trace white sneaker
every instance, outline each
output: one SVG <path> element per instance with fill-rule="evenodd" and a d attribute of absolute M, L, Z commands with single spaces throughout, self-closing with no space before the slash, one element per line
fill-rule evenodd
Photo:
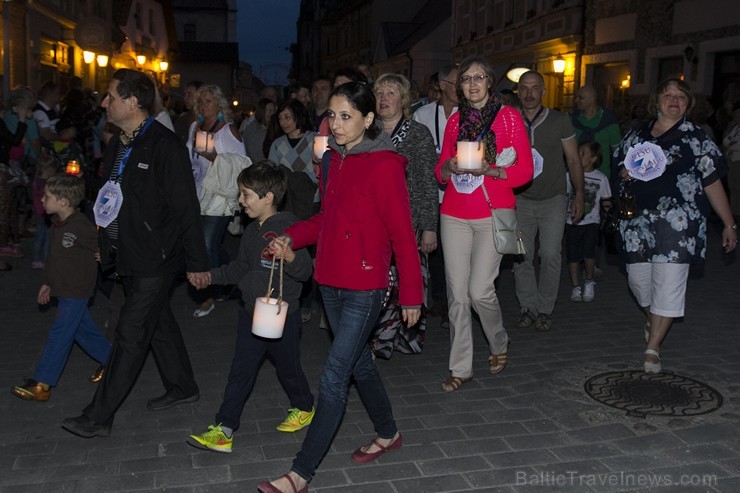
<path fill-rule="evenodd" d="M 582 293 L 582 289 L 580 286 L 576 286 L 572 288 L 570 299 L 570 300 L 574 302 L 578 302 L 583 301 Z"/>
<path fill-rule="evenodd" d="M 595 281 L 591 280 L 586 280 L 584 283 L 582 300 L 585 302 L 590 302 L 594 300 L 595 294 Z"/>

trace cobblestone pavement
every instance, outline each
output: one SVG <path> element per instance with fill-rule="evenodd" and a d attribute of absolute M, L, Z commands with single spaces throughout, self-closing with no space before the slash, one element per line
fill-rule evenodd
<path fill-rule="evenodd" d="M 456 491 L 525 492 L 740 491 L 740 408 L 738 404 L 740 353 L 738 286 L 740 261 L 720 253 L 718 228 L 713 224 L 707 264 L 703 275 L 691 277 L 688 290 L 686 317 L 675 324 L 662 352 L 664 368 L 706 383 L 723 394 L 725 404 L 713 413 L 692 417 L 633 417 L 594 401 L 582 390 L 586 378 L 606 371 L 641 368 L 643 342 L 641 313 L 629 294 L 625 277 L 613 257 L 602 262 L 595 302 L 573 304 L 565 271 L 550 333 L 515 328 L 517 312 L 510 264 L 503 267 L 497 287 L 512 341 L 507 370 L 496 376 L 489 374 L 482 333 L 476 326 L 475 379 L 453 394 L 442 393 L 440 383 L 447 374 L 448 332 L 439 326 L 439 318 L 431 318 L 423 355 L 395 354 L 390 361 L 378 361 L 406 444 L 401 450 L 386 455 L 374 464 L 359 466 L 350 461 L 350 452 L 373 437 L 373 429 L 355 390 L 351 388 L 347 411 L 336 439 L 310 487 L 319 492 L 451 492 Z M 205 492 L 256 491 L 257 482 L 286 473 L 306 431 L 286 435 L 273 429 L 285 416 L 288 403 L 269 362 L 264 364 L 254 392 L 246 405 L 232 455 L 199 451 L 184 443 L 189 433 L 204 431 L 218 408 L 231 359 L 238 303 L 222 301 L 210 316 L 195 320 L 191 315 L 194 305 L 184 284 L 175 288 L 173 306 L 187 341 L 202 397 L 198 402 L 158 412 L 147 411 L 145 401 L 163 392 L 155 366 L 150 357 L 131 393 L 118 412 L 111 438 L 80 439 L 62 430 L 60 423 L 65 417 L 78 415 L 94 394 L 94 385 L 86 381 L 97 365 L 75 347 L 59 384 L 47 403 L 22 402 L 6 390 L 32 374 L 53 315 L 52 310 L 40 311 L 35 300 L 42 272 L 31 270 L 29 258 L 9 259 L 14 270 L 0 273 L 0 323 L 3 343 L 0 347 L 0 384 L 6 389 L 0 402 L 0 492 L 68 491 L 73 492 L 138 491 Z M 304 368 L 315 390 L 329 342 L 328 332 L 319 329 L 316 312 L 304 329 L 302 344 Z M 107 300 L 100 295 L 92 309 L 97 322 L 105 322 Z M 30 238 L 22 245 L 30 252 Z"/>

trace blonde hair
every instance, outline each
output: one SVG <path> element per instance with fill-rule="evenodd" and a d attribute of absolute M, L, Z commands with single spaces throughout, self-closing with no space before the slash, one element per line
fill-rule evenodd
<path fill-rule="evenodd" d="M 222 90 L 218 85 L 210 84 L 204 84 L 198 89 L 197 93 L 199 97 L 204 92 L 208 92 L 212 94 L 216 100 L 221 114 L 223 115 L 224 122 L 229 123 L 233 123 L 233 115 L 229 103 Z M 196 114 L 198 114 L 198 105 L 196 99 Z"/>
<path fill-rule="evenodd" d="M 391 73 L 387 73 L 379 76 L 374 83 L 374 89 L 384 85 L 396 86 L 399 90 L 401 98 L 401 107 L 404 119 L 408 120 L 412 118 L 410 88 L 410 82 L 406 77 L 400 74 Z"/>

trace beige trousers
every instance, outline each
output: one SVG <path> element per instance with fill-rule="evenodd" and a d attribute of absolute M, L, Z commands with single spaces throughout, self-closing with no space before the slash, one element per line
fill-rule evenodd
<path fill-rule="evenodd" d="M 508 337 L 503 325 L 502 314 L 495 290 L 494 282 L 498 275 L 502 256 L 496 252 L 493 242 L 491 219 L 463 220 L 442 214 L 441 219 L 441 239 L 443 246 L 448 299 L 451 343 L 449 366 L 452 376 L 469 379 L 473 373 L 473 340 L 471 306 L 478 314 L 492 354 L 506 353 Z"/>

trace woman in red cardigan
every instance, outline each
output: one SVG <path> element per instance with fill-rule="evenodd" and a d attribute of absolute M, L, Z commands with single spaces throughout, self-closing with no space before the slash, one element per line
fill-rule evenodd
<path fill-rule="evenodd" d="M 472 56 L 461 62 L 456 83 L 460 103 L 459 111 L 451 116 L 446 127 L 443 147 L 435 171 L 439 182 L 447 185 L 440 212 L 441 240 L 443 245 L 449 309 L 451 346 L 449 364 L 451 375 L 441 384 L 444 392 L 453 392 L 472 378 L 473 348 L 471 306 L 478 314 L 490 348 L 489 365 L 490 372 L 496 374 L 506 367 L 508 339 L 494 285 L 497 278 L 502 257 L 494 248 L 491 212 L 481 187 L 486 188 L 494 208 L 515 208 L 514 188 L 522 186 L 532 179 L 533 171 L 532 155 L 527 133 L 520 114 L 510 107 L 502 106 L 494 96 L 495 75 L 491 66 L 483 57 Z M 483 167 L 478 170 L 458 169 L 457 155 L 457 141 L 481 141 L 485 150 Z"/>

